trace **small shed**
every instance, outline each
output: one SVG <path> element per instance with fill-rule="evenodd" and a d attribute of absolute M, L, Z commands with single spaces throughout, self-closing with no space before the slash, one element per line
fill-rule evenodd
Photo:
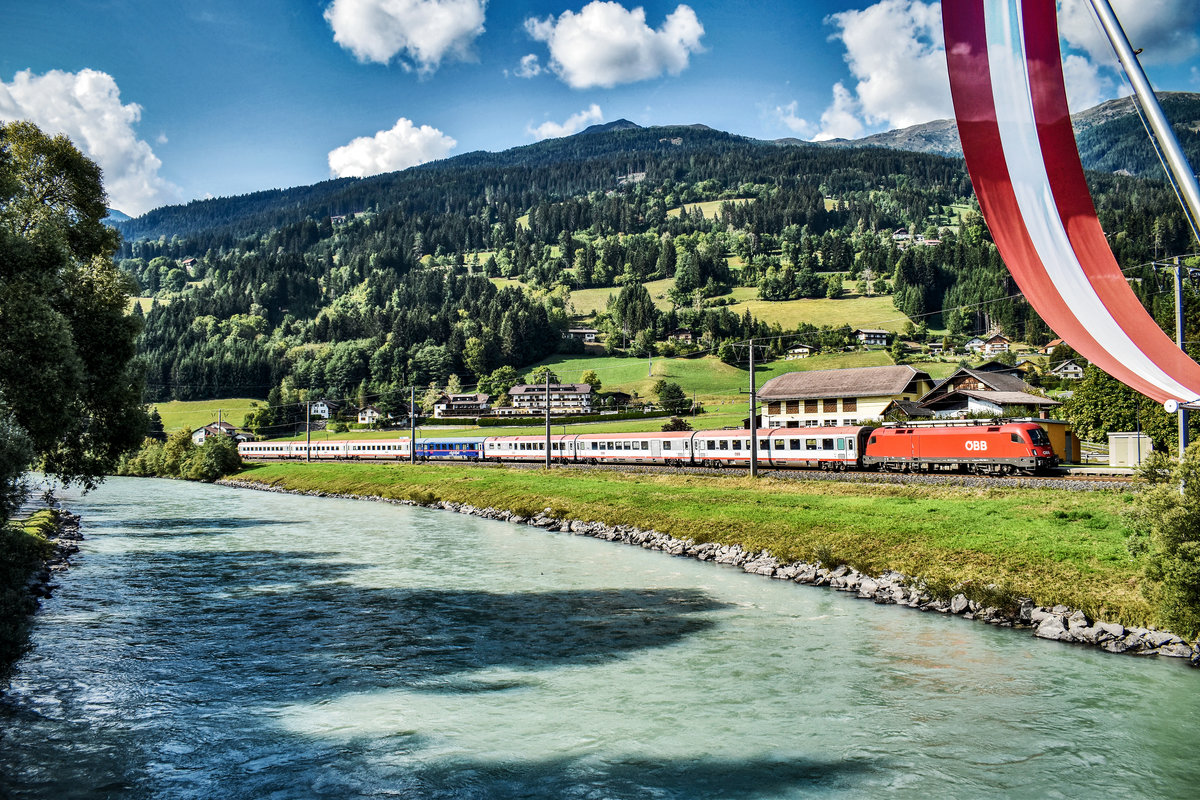
<path fill-rule="evenodd" d="M 1113 467 L 1135 467 L 1140 465 L 1153 450 L 1153 443 L 1150 437 L 1144 434 L 1135 432 L 1110 432 L 1108 436 L 1109 450 L 1109 465 Z"/>

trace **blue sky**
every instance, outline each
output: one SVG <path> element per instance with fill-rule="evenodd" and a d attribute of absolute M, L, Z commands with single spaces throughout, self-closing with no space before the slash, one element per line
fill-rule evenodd
<path fill-rule="evenodd" d="M 0 31 L 0 119 L 30 118 L 47 130 L 66 133 L 104 168 L 112 206 L 135 215 L 161 204 L 316 182 L 337 175 L 371 174 L 477 149 L 499 150 L 623 117 L 645 125 L 700 123 L 757 138 L 855 136 L 950 115 L 940 38 L 940 5 L 920 0 L 835 0 L 735 2 L 585 2 L 581 0 L 284 0 L 164 2 L 160 0 L 48 0 L 38 3 L 4 1 Z M 1114 0 L 1157 88 L 1200 91 L 1200 4 L 1192 0 Z M 1079 109 L 1124 92 L 1080 0 L 1060 0 L 1072 104 Z"/>

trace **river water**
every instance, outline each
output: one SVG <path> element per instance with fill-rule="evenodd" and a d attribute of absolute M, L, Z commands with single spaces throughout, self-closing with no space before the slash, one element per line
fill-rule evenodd
<path fill-rule="evenodd" d="M 306 498 L 179 482 L 114 478 L 94 493 L 67 501 L 85 519 L 83 549 L 36 621 L 33 651 L 22 661 L 0 708 L 0 798 L 591 798 L 996 797 L 1196 797 L 1200 674 L 1175 661 L 1113 656 L 948 617 L 898 609 L 627 546 L 442 512 L 357 501 Z"/>

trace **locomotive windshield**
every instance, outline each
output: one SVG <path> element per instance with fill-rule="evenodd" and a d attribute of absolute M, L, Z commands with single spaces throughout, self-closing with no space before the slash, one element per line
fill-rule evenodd
<path fill-rule="evenodd" d="M 1048 435 L 1045 430 L 1039 427 L 1036 427 L 1029 430 L 1032 443 L 1039 446 L 1050 446 L 1050 441 Z"/>

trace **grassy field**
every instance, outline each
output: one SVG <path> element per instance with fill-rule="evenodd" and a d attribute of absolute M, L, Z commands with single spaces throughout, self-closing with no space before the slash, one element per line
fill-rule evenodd
<path fill-rule="evenodd" d="M 1061 603 L 1128 624 L 1149 622 L 1150 609 L 1139 593 L 1140 566 L 1127 551 L 1120 515 L 1130 496 L 1116 493 L 1076 493 L 1048 490 L 977 490 L 960 488 L 812 482 L 786 480 L 666 475 L 631 475 L 598 471 L 505 469 L 441 465 L 319 464 L 272 464 L 252 468 L 238 477 L 291 488 L 412 499 L 427 503 L 442 500 L 507 509 L 528 515 L 549 507 L 559 517 L 652 528 L 682 538 L 738 544 L 751 551 L 765 549 L 784 561 L 800 559 L 847 564 L 875 574 L 892 568 L 943 585 L 962 584 L 969 595 L 991 583 L 1045 605 Z"/>
<path fill-rule="evenodd" d="M 255 401 L 248 398 L 228 398 L 226 399 L 195 401 L 173 401 L 153 404 L 162 418 L 165 430 L 169 433 L 180 428 L 192 430 L 218 421 L 218 411 L 222 411 L 222 419 L 236 426 L 240 427 L 246 414 L 251 410 L 251 402 L 257 402 L 263 406 L 266 401 Z"/>
<path fill-rule="evenodd" d="M 695 209 L 699 208 L 704 217 L 714 219 L 718 217 L 722 205 L 727 202 L 736 205 L 752 202 L 754 198 L 740 198 L 736 199 L 707 201 L 689 204 L 676 208 L 670 209 L 666 212 L 668 217 L 679 217 L 685 210 L 690 213 Z"/>
<path fill-rule="evenodd" d="M 784 301 L 771 301 L 759 300 L 757 287 L 736 287 L 730 294 L 738 302 L 729 308 L 740 315 L 749 310 L 752 316 L 768 324 L 778 323 L 786 330 L 794 329 L 803 322 L 818 326 L 847 324 L 854 328 L 873 328 L 895 331 L 902 330 L 909 319 L 895 307 L 890 296 L 870 296 L 849 295 L 836 299 L 804 299 Z"/>

